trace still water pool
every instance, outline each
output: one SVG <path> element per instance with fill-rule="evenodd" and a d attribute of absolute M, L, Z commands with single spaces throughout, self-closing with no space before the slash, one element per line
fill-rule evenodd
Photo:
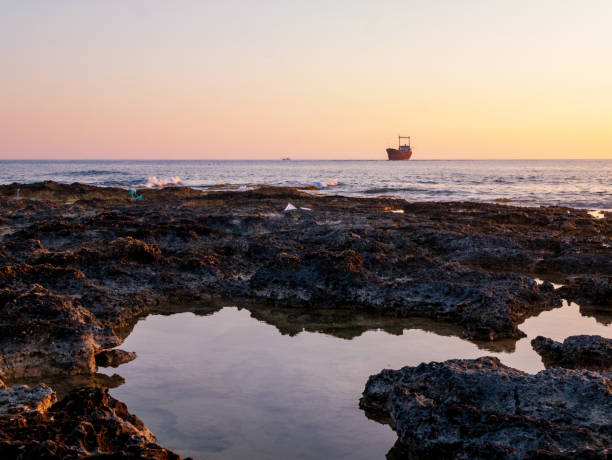
<path fill-rule="evenodd" d="M 563 307 L 527 319 L 520 327 L 528 336 L 520 340 L 480 345 L 459 338 L 451 326 L 420 320 L 401 321 L 343 313 L 324 312 L 313 314 L 292 310 L 222 308 L 168 315 L 152 315 L 140 321 L 121 348 L 139 353 L 137 359 L 116 369 L 102 369 L 107 374 L 118 372 L 125 380 L 124 384 L 111 390 L 112 395 L 127 404 L 130 411 L 139 416 L 156 435 L 161 445 L 195 459 L 269 459 L 276 458 L 319 459 L 323 458 L 382 459 L 396 441 L 396 435 L 389 427 L 368 419 L 358 407 L 358 401 L 368 377 L 384 368 L 395 368 L 424 362 L 495 355 L 508 365 L 530 372 L 543 370 L 542 361 L 528 343 L 538 334 L 560 340 L 570 335 L 586 333 L 612 337 L 612 318 L 593 312 L 582 312 L 577 305 L 565 303 Z"/>

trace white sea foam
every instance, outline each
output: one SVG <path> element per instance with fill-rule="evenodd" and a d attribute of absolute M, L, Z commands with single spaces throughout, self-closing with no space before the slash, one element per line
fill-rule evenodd
<path fill-rule="evenodd" d="M 312 184 L 310 184 L 319 189 L 323 189 L 328 187 L 337 186 L 338 186 L 339 182 L 338 179 L 334 178 L 326 182 L 316 182 Z"/>
<path fill-rule="evenodd" d="M 170 185 L 177 185 L 181 183 L 181 180 L 179 176 L 175 176 L 170 178 L 159 178 L 156 176 L 150 176 L 147 180 L 145 187 L 150 188 L 161 188 Z"/>

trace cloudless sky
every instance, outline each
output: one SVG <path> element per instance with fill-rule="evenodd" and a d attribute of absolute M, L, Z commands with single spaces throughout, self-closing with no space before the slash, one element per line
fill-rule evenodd
<path fill-rule="evenodd" d="M 396 143 L 397 134 L 412 135 L 416 158 L 612 158 L 612 0 L 405 0 L 351 1 L 179 0 L 0 0 L 0 158 L 273 158 L 385 159 L 385 148 Z"/>

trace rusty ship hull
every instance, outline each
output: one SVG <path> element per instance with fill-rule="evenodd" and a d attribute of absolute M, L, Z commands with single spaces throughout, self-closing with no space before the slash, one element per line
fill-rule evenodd
<path fill-rule="evenodd" d="M 391 148 L 386 149 L 389 161 L 402 161 L 409 160 L 412 155 L 412 148 L 406 149 L 402 149 L 402 150 Z"/>

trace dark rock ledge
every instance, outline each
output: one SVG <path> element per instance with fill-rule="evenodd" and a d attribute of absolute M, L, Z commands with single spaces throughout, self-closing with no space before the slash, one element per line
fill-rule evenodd
<path fill-rule="evenodd" d="M 154 436 L 137 417 L 129 413 L 126 406 L 109 395 L 107 389 L 97 388 L 82 388 L 73 391 L 61 401 L 57 403 L 54 391 L 44 384 L 31 388 L 24 386 L 15 386 L 8 388 L 0 383 L 0 458 L 24 460 L 81 458 L 116 459 L 126 458 L 158 460 L 180 460 L 180 456 L 158 445 Z"/>
<path fill-rule="evenodd" d="M 385 370 L 369 378 L 359 404 L 369 417 L 390 424 L 398 435 L 398 442 L 388 456 L 415 459 L 516 459 L 538 458 L 609 459 L 612 453 L 612 376 L 583 370 L 551 369 L 531 375 L 503 365 L 496 358 L 485 357 L 473 360 L 450 360 L 442 363 L 436 362 L 394 370 Z"/>
<path fill-rule="evenodd" d="M 111 350 L 103 350 L 99 352 L 95 355 L 95 361 L 97 366 L 104 367 L 113 367 L 115 368 L 122 364 L 129 362 L 137 358 L 137 354 L 134 352 L 128 352 L 123 350 L 117 349 L 113 349 Z"/>
<path fill-rule="evenodd" d="M 612 276 L 597 275 L 595 276 L 575 276 L 567 279 L 559 290 L 561 295 L 581 304 L 586 304 L 612 307 Z"/>
<path fill-rule="evenodd" d="M 586 369 L 598 371 L 612 371 L 612 339 L 602 337 L 598 335 L 578 335 L 566 338 L 562 343 L 542 336 L 537 337 L 531 341 L 532 346 L 536 352 L 542 356 L 544 363 L 547 367 L 557 366 L 566 368 L 579 369 Z"/>

